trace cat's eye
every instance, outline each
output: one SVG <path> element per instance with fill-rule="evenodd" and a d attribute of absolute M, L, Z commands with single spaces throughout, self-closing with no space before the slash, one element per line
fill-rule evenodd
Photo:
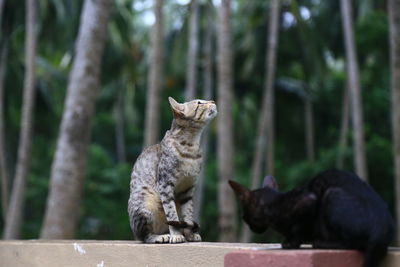
<path fill-rule="evenodd" d="M 199 100 L 197 104 L 202 104 Z"/>

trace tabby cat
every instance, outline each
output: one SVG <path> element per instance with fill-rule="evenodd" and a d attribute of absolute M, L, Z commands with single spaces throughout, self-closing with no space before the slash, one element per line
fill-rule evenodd
<path fill-rule="evenodd" d="M 299 187 L 284 193 L 278 191 L 275 179 L 271 176 L 265 177 L 263 188 L 252 191 L 233 181 L 228 181 L 241 201 L 244 214 L 243 218 L 253 231 L 260 233 L 264 232 L 269 226 L 284 236 L 282 248 L 299 248 L 302 243 L 311 243 L 314 248 L 343 249 L 357 249 L 364 253 L 363 267 L 377 267 L 386 254 L 387 248 L 394 234 L 394 225 L 393 220 L 386 205 L 376 192 L 364 182 L 355 174 L 347 171 L 337 170 L 330 170 L 319 174 L 303 187 Z"/>
<path fill-rule="evenodd" d="M 131 228 L 135 236 L 146 243 L 176 243 L 201 241 L 201 237 L 198 232 L 198 225 L 193 220 L 193 196 L 196 179 L 200 172 L 202 161 L 200 142 L 201 134 L 205 127 L 217 114 L 217 109 L 214 101 L 196 100 L 180 104 L 169 96 L 169 102 L 172 109 L 173 117 L 171 129 L 167 131 L 161 142 L 145 149 L 138 158 L 133 167 L 130 185 L 130 197 L 128 203 L 128 210 Z"/>

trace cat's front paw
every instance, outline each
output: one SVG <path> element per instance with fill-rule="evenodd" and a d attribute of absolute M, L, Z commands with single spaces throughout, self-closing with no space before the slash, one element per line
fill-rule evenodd
<path fill-rule="evenodd" d="M 170 236 L 169 243 L 181 243 L 185 242 L 185 237 L 183 235 L 171 234 Z"/>
<path fill-rule="evenodd" d="M 202 240 L 200 235 L 196 233 L 192 233 L 185 235 L 186 241 L 191 242 L 201 242 Z"/>

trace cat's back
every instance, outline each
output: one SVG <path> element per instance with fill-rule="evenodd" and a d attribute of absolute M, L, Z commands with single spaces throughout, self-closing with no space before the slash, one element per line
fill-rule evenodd
<path fill-rule="evenodd" d="M 387 207 L 385 203 L 377 193 L 365 182 L 359 177 L 355 174 L 349 171 L 337 170 L 329 170 L 319 174 L 314 178 L 311 181 L 309 185 L 310 190 L 316 193 L 318 197 L 323 197 L 326 192 L 335 188 L 341 190 L 347 194 L 355 199 L 357 199 L 364 205 L 379 212 L 381 210 L 387 211 Z"/>
<path fill-rule="evenodd" d="M 131 176 L 131 185 L 138 183 L 145 184 L 154 185 L 156 180 L 157 168 L 159 162 L 160 154 L 160 145 L 156 144 L 148 147 L 144 150 L 142 152 L 134 164 Z"/>
<path fill-rule="evenodd" d="M 349 171 L 339 170 L 328 170 L 319 174 L 312 179 L 309 184 L 309 189 L 321 196 L 328 190 L 332 188 L 339 188 L 355 196 L 365 199 L 375 199 L 380 197 L 374 192 L 372 188 L 363 181 L 355 174 Z"/>
<path fill-rule="evenodd" d="M 342 212 L 335 215 L 333 220 L 348 220 L 347 227 L 354 227 L 354 232 L 358 232 L 362 235 L 366 234 L 377 242 L 381 242 L 388 243 L 392 237 L 394 227 L 392 218 L 386 204 L 383 200 L 368 184 L 363 181 L 355 174 L 349 171 L 335 170 L 330 170 L 321 173 L 311 180 L 309 187 L 311 191 L 315 192 L 321 202 L 325 201 L 334 207 L 346 207 Z"/>

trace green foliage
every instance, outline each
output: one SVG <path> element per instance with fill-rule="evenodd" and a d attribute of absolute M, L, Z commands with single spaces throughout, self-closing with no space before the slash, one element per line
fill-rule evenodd
<path fill-rule="evenodd" d="M 89 150 L 88 173 L 83 196 L 83 201 L 81 209 L 82 219 L 80 223 L 78 238 L 91 239 L 128 239 L 132 236 L 128 221 L 127 208 L 127 203 L 129 195 L 129 186 L 131 166 L 125 163 L 116 165 L 110 158 L 101 146 L 92 143 Z"/>
<path fill-rule="evenodd" d="M 298 7 L 309 10 L 310 18 L 303 18 L 302 30 L 296 21 L 286 24 L 287 17 L 294 14 L 291 6 L 283 5 L 278 49 L 275 100 L 275 153 L 276 177 L 281 189 L 285 191 L 304 183 L 319 171 L 335 168 L 337 159 L 343 91 L 346 86 L 346 77 L 339 1 L 321 1 L 297 0 Z M 126 208 L 128 198 L 131 167 L 142 149 L 147 80 L 150 26 L 144 22 L 150 11 L 149 0 L 117 0 L 115 4 L 108 29 L 109 34 L 103 58 L 101 85 L 98 95 L 81 206 L 77 210 L 81 215 L 77 238 L 100 239 L 132 239 Z M 56 0 L 47 1 L 39 0 L 38 53 L 36 65 L 37 85 L 34 136 L 31 157 L 31 168 L 28 180 L 23 238 L 38 238 L 46 203 L 51 165 L 63 109 L 69 71 L 72 63 L 82 1 Z M 355 29 L 362 86 L 368 168 L 372 185 L 394 209 L 392 150 L 390 116 L 389 69 L 387 14 L 379 3 L 359 21 L 355 15 Z M 235 147 L 233 179 L 248 185 L 264 84 L 269 1 L 236 0 L 232 16 L 234 68 L 234 93 L 233 106 Z M 12 174 L 17 152 L 20 123 L 24 66 L 24 12 L 15 1 L 6 1 L 6 13 L 3 17 L 3 25 L 7 25 L 7 39 L 10 47 L 7 66 L 5 103 L 7 158 Z M 183 101 L 187 54 L 187 30 L 189 6 L 166 0 L 165 46 L 164 67 L 165 72 L 161 102 L 161 134 L 169 128 L 172 117 L 167 99 L 168 95 Z M 204 241 L 216 241 L 218 237 L 218 209 L 217 200 L 218 182 L 216 148 L 216 122 L 210 125 L 211 138 L 208 161 L 205 165 L 205 183 L 201 223 Z M 312 162 L 306 159 L 305 137 L 304 103 L 311 87 L 315 126 L 316 160 Z M 124 137 L 127 162 L 118 162 L 116 144 L 116 132 L 117 110 L 121 105 L 124 116 Z M 201 1 L 200 42 L 204 38 L 209 12 L 217 13 L 209 5 L 208 1 Z M 307 59 L 312 73 L 307 74 L 299 33 L 305 35 L 311 59 Z M 349 147 L 344 152 L 345 169 L 353 170 L 351 145 L 352 141 L 350 132 L 348 138 Z M 279 241 L 280 237 L 275 233 L 256 236 L 256 241 Z M 199 65 L 198 89 L 201 90 L 203 65 Z M 218 61 L 214 43 L 213 59 Z M 205 55 L 200 51 L 200 64 Z"/>

